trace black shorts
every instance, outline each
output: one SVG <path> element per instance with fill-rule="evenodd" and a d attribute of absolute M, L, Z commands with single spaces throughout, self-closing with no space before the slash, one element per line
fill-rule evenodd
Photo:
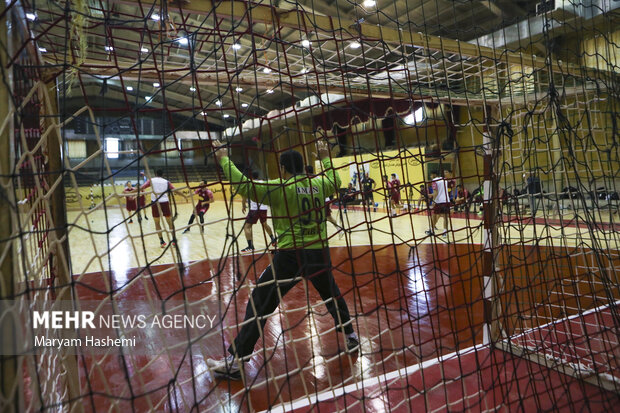
<path fill-rule="evenodd" d="M 363 193 L 363 199 L 366 200 L 373 200 L 374 202 L 374 196 L 373 191 L 368 191 Z"/>

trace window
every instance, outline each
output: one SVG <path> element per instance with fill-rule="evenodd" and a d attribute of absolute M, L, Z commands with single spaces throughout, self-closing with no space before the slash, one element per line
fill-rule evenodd
<path fill-rule="evenodd" d="M 69 140 L 66 142 L 67 146 L 67 155 L 70 159 L 85 158 L 87 157 L 87 146 L 85 140 Z"/>
<path fill-rule="evenodd" d="M 405 117 L 403 120 L 407 125 L 415 125 L 421 123 L 424 119 L 425 112 L 424 110 L 424 106 L 421 106 L 412 113 Z"/>
<path fill-rule="evenodd" d="M 117 159 L 119 156 L 120 143 L 118 138 L 105 138 L 105 150 L 107 158 L 113 159 Z"/>
<path fill-rule="evenodd" d="M 175 143 L 174 138 L 171 137 L 164 140 L 164 144 L 163 147 L 164 151 L 162 154 L 163 156 L 172 157 L 178 157 L 180 152 L 181 146 L 181 140 L 178 140 L 178 148 L 177 150 L 177 145 Z"/>

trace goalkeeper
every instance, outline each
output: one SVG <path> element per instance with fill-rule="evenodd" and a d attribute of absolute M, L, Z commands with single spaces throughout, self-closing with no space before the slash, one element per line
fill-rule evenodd
<path fill-rule="evenodd" d="M 317 142 L 317 151 L 325 169 L 324 173 L 314 177 L 308 177 L 305 172 L 303 159 L 300 153 L 292 150 L 282 153 L 279 158 L 281 178 L 264 182 L 250 180 L 240 172 L 226 154 L 226 148 L 216 141 L 215 157 L 237 193 L 258 203 L 271 205 L 273 221 L 278 240 L 278 248 L 271 263 L 263 272 L 250 296 L 243 325 L 238 335 L 228 349 L 230 355 L 222 360 L 207 360 L 208 365 L 216 376 L 234 379 L 241 379 L 242 363 L 251 356 L 269 315 L 277 308 L 280 296 L 284 297 L 303 277 L 310 281 L 320 295 L 336 324 L 336 329 L 344 332 L 347 352 L 353 352 L 359 348 L 359 340 L 353 329 L 347 305 L 332 275 L 330 254 L 328 246 L 325 216 L 325 198 L 339 189 L 340 181 L 330 162 L 328 147 L 325 142 Z"/>

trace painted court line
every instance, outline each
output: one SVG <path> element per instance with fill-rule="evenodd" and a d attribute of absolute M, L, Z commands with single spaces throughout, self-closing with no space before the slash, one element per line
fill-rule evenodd
<path fill-rule="evenodd" d="M 585 316 L 595 312 L 599 312 L 613 306 L 620 306 L 620 300 L 613 303 L 597 307 L 587 310 L 582 313 L 578 313 L 558 320 L 549 322 L 539 326 L 528 329 L 516 335 L 511 336 L 506 339 L 502 340 L 507 343 L 516 338 L 521 337 L 532 332 L 541 330 L 553 325 L 557 325 L 563 321 L 568 321 L 572 320 L 581 316 Z"/>
<path fill-rule="evenodd" d="M 377 385 L 383 382 L 398 378 L 403 378 L 420 370 L 436 364 L 474 352 L 489 347 L 484 345 L 474 346 L 413 365 L 402 368 L 398 370 L 377 376 L 368 378 L 361 381 L 344 386 L 328 390 L 292 401 L 279 404 L 259 413 L 265 413 L 269 412 L 276 413 L 287 413 L 304 407 L 308 407 L 320 402 L 335 399 L 343 395 L 353 392 L 362 390 L 365 388 Z"/>

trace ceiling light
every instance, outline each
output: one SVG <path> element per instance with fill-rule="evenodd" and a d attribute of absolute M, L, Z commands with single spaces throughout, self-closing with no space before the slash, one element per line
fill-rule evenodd
<path fill-rule="evenodd" d="M 39 52 L 44 53 L 48 52 L 46 51 L 48 50 L 44 47 L 38 47 Z"/>
<path fill-rule="evenodd" d="M 306 39 L 303 39 L 301 43 L 303 47 L 308 48 L 310 47 L 310 41 Z"/>
<path fill-rule="evenodd" d="M 225 114 L 224 113 L 223 118 L 227 118 L 231 116 L 229 114 Z"/>
<path fill-rule="evenodd" d="M 353 49 L 357 49 L 361 47 L 361 45 L 360 43 L 356 41 L 352 41 L 349 45 L 350 48 Z"/>
<path fill-rule="evenodd" d="M 271 68 L 267 67 L 266 66 L 263 70 L 263 73 L 267 73 L 266 74 L 271 72 L 272 70 Z"/>
<path fill-rule="evenodd" d="M 179 43 L 180 45 L 185 46 L 189 44 L 189 40 L 185 37 L 180 37 L 182 38 L 177 38 L 175 41 Z"/>
<path fill-rule="evenodd" d="M 239 50 L 241 48 L 241 44 L 237 42 L 233 44 L 232 47 L 235 50 Z"/>
<path fill-rule="evenodd" d="M 196 90 L 196 88 L 192 86 L 193 87 L 191 87 L 188 89 L 192 92 L 195 92 Z"/>
<path fill-rule="evenodd" d="M 152 98 L 152 96 L 145 96 L 145 100 L 148 101 L 150 101 Z"/>
<path fill-rule="evenodd" d="M 274 93 L 273 89 L 267 89 L 266 92 L 267 94 L 271 94 Z"/>
<path fill-rule="evenodd" d="M 244 89 L 240 87 L 236 87 L 236 92 L 242 92 L 243 90 Z"/>
<path fill-rule="evenodd" d="M 248 105 L 247 103 L 243 103 L 242 102 L 241 107 L 245 108 L 249 106 Z"/>
<path fill-rule="evenodd" d="M 305 74 L 308 73 L 308 69 L 304 67 L 300 72 L 301 74 Z"/>
<path fill-rule="evenodd" d="M 155 13 L 154 12 L 151 16 L 151 19 L 157 21 L 159 21 L 161 18 L 159 14 Z"/>
<path fill-rule="evenodd" d="M 131 86 L 127 86 L 126 89 L 128 91 L 133 91 L 133 87 Z"/>
<path fill-rule="evenodd" d="M 37 16 L 33 13 L 28 12 L 27 14 L 26 12 L 26 17 L 27 19 L 32 21 L 36 20 Z"/>
<path fill-rule="evenodd" d="M 222 101 L 220 100 L 216 100 L 215 103 L 217 106 L 221 106 L 222 105 Z"/>
<path fill-rule="evenodd" d="M 154 82 L 153 85 L 153 87 L 158 88 L 160 87 L 160 83 L 156 82 Z"/>
<path fill-rule="evenodd" d="M 374 7 L 376 5 L 376 1 L 374 0 L 364 0 L 363 5 L 366 8 Z"/>
<path fill-rule="evenodd" d="M 145 47 L 142 47 L 141 50 L 142 53 L 148 53 L 149 51 L 149 49 Z"/>
<path fill-rule="evenodd" d="M 107 51 L 112 51 L 115 49 L 111 46 L 106 46 L 108 45 L 104 46 L 104 49 Z"/>
<path fill-rule="evenodd" d="M 207 116 L 207 112 L 204 111 L 200 113 L 202 114 L 200 115 Z"/>

